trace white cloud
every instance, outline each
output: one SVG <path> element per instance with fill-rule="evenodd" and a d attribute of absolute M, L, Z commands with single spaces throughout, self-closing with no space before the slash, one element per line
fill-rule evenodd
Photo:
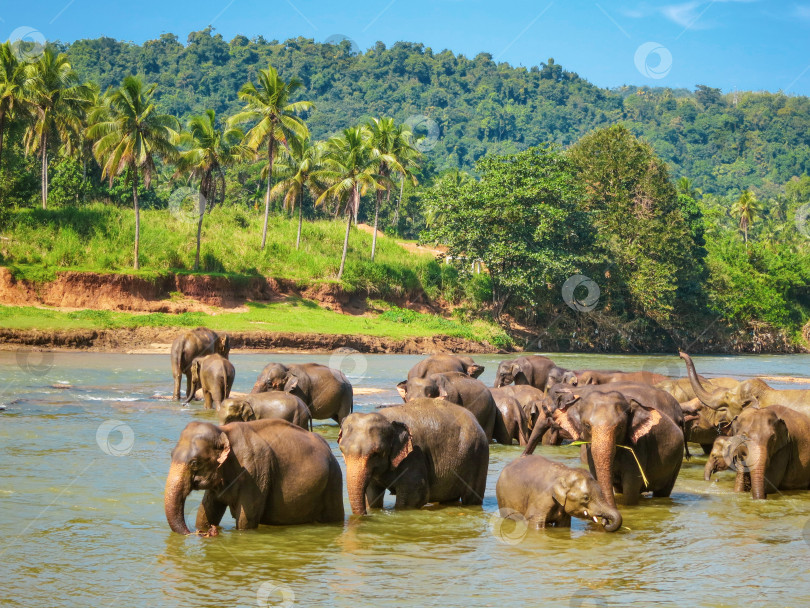
<path fill-rule="evenodd" d="M 679 4 L 667 5 L 660 8 L 661 14 L 671 21 L 687 29 L 706 29 L 713 26 L 709 23 L 700 21 L 701 17 L 713 4 L 720 3 L 747 3 L 756 2 L 759 0 L 713 0 L 709 1 L 701 0 L 692 0 Z"/>
<path fill-rule="evenodd" d="M 805 19 L 810 19 L 810 5 L 797 5 L 794 11 L 794 15 L 800 18 Z"/>

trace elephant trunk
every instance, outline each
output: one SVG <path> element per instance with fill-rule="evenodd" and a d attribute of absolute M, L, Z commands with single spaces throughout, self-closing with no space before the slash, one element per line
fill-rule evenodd
<path fill-rule="evenodd" d="M 616 505 L 613 488 L 613 469 L 616 446 L 616 442 L 611 428 L 605 427 L 597 427 L 593 429 L 592 440 L 590 447 L 597 480 L 607 504 L 611 507 L 615 509 Z"/>
<path fill-rule="evenodd" d="M 706 406 L 715 409 L 718 407 L 717 400 L 714 395 L 705 389 L 701 383 L 700 379 L 697 374 L 692 359 L 688 354 L 681 352 L 680 357 L 684 360 L 686 367 L 689 380 L 696 397 Z"/>
<path fill-rule="evenodd" d="M 614 532 L 620 528 L 623 521 L 620 512 L 615 508 L 607 508 L 602 514 L 602 524 L 607 532 Z"/>
<path fill-rule="evenodd" d="M 706 463 L 704 470 L 704 481 L 710 481 L 712 476 L 716 471 L 716 462 L 714 457 L 709 457 Z"/>
<path fill-rule="evenodd" d="M 750 467 L 751 489 L 753 499 L 760 500 L 766 498 L 765 485 L 765 470 L 767 466 L 767 459 L 765 451 L 758 446 L 754 446 L 748 445 L 748 453 L 747 462 L 751 463 Z"/>
<path fill-rule="evenodd" d="M 347 489 L 353 514 L 358 515 L 365 515 L 367 511 L 366 508 L 366 490 L 368 486 L 370 478 L 370 473 L 368 457 L 358 456 L 345 456 L 347 477 Z"/>
<path fill-rule="evenodd" d="M 186 464 L 172 462 L 165 486 L 164 507 L 167 520 L 172 531 L 182 535 L 192 534 L 185 523 L 184 512 L 185 501 L 191 490 L 190 472 Z"/>

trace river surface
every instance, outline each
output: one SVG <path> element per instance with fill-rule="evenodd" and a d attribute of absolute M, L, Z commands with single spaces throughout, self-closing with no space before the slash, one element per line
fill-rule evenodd
<path fill-rule="evenodd" d="M 520 446 L 492 446 L 487 490 L 483 507 L 450 506 L 398 512 L 387 509 L 361 519 L 347 517 L 345 525 L 317 525 L 236 531 L 229 512 L 223 517 L 223 533 L 216 538 L 183 537 L 170 532 L 163 512 L 163 490 L 172 450 L 183 427 L 194 419 L 216 420 L 197 403 L 186 409 L 164 398 L 172 392 L 169 356 L 86 353 L 0 352 L 0 429 L 0 548 L 0 605 L 33 607 L 280 606 L 292 607 L 453 606 L 614 606 L 801 607 L 810 605 L 810 493 L 785 493 L 754 503 L 748 494 L 733 493 L 733 473 L 721 472 L 713 483 L 702 481 L 703 455 L 686 462 L 670 499 L 643 498 L 639 506 L 621 508 L 626 526 L 613 535 L 579 519 L 570 528 L 530 532 L 498 517 L 494 489 L 500 470 L 522 452 Z M 393 387 L 421 357 L 393 355 L 316 356 L 232 354 L 237 373 L 234 390 L 248 392 L 261 368 L 270 361 L 315 361 L 342 368 L 356 387 L 384 391 L 356 396 L 356 411 L 400 401 Z M 810 355 L 696 357 L 696 367 L 705 375 L 810 377 Z M 682 376 L 684 367 L 676 357 L 551 355 L 562 366 L 656 371 Z M 579 465 L 577 447 L 540 447 L 537 452 L 571 465 Z M 315 430 L 329 441 L 342 467 L 335 424 L 324 420 Z M 487 368 L 481 379 L 491 385 L 499 357 L 475 356 Z M 187 501 L 186 519 L 192 525 L 203 492 L 194 492 Z M 770 383 L 777 388 L 803 388 L 809 385 Z"/>

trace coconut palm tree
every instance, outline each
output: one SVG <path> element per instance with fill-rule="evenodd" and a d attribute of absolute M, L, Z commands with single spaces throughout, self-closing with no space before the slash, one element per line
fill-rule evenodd
<path fill-rule="evenodd" d="M 383 189 L 377 189 L 375 200 L 374 228 L 372 240 L 371 261 L 375 256 L 379 210 L 384 194 L 390 202 L 390 195 L 392 184 L 390 177 L 393 172 L 397 172 L 404 176 L 406 172 L 405 167 L 415 161 L 420 154 L 411 144 L 412 133 L 409 126 L 404 124 L 397 125 L 392 118 L 374 118 L 368 124 L 368 128 L 371 134 L 370 141 L 372 157 L 376 159 L 377 169 Z"/>
<path fill-rule="evenodd" d="M 178 156 L 174 178 L 187 174 L 191 180 L 199 180 L 198 213 L 195 262 L 194 271 L 199 269 L 201 231 L 205 211 L 224 201 L 225 189 L 225 175 L 223 169 L 236 163 L 246 154 L 240 143 L 244 136 L 243 132 L 237 128 L 217 129 L 215 111 L 209 108 L 204 115 L 196 116 L 189 119 L 186 132 L 180 137 L 180 145 L 186 147 Z"/>
<path fill-rule="evenodd" d="M 111 184 L 116 176 L 126 174 L 132 185 L 135 226 L 134 268 L 139 269 L 139 253 L 140 219 L 138 197 L 139 179 L 148 190 L 156 169 L 155 160 L 173 161 L 177 153 L 174 143 L 179 139 L 177 119 L 172 116 L 158 113 L 152 100 L 156 85 L 144 85 L 140 79 L 134 76 L 127 76 L 118 89 L 108 91 L 104 96 L 100 105 L 93 110 L 87 134 L 94 141 L 93 152 L 102 168 L 102 179 L 108 178 Z"/>
<path fill-rule="evenodd" d="M 238 93 L 239 98 L 246 103 L 243 110 L 230 118 L 229 124 L 233 125 L 252 122 L 257 122 L 245 135 L 244 144 L 256 152 L 263 148 L 267 149 L 267 170 L 268 180 L 265 201 L 265 209 L 261 249 L 265 247 L 272 186 L 273 167 L 278 145 L 287 145 L 288 141 L 294 137 L 304 138 L 309 135 L 306 125 L 296 114 L 312 108 L 313 104 L 308 101 L 289 102 L 293 93 L 303 85 L 296 77 L 285 82 L 270 64 L 267 69 L 258 71 L 258 87 L 251 82 L 246 83 Z"/>
<path fill-rule="evenodd" d="M 732 216 L 739 219 L 739 226 L 744 234 L 744 241 L 747 245 L 749 228 L 759 216 L 762 210 L 761 205 L 753 193 L 746 189 L 731 207 Z"/>
<path fill-rule="evenodd" d="M 399 156 L 399 162 L 400 168 L 397 172 L 400 179 L 400 190 L 393 220 L 391 226 L 397 226 L 399 221 L 399 217 L 402 199 L 404 194 L 404 187 L 406 179 L 412 182 L 415 186 L 418 182 L 415 175 L 415 171 L 419 168 L 419 162 L 422 154 L 412 146 L 412 132 L 403 143 L 407 143 L 408 148 L 403 148 Z"/>
<path fill-rule="evenodd" d="M 0 44 L 0 170 L 2 170 L 2 158 L 4 138 L 7 126 L 7 121 L 15 111 L 21 109 L 25 104 L 24 90 L 25 76 L 23 68 L 25 64 L 19 64 L 10 42 Z"/>
<path fill-rule="evenodd" d="M 25 74 L 24 89 L 33 117 L 25 135 L 25 145 L 26 153 L 37 152 L 41 158 L 41 192 L 42 208 L 47 209 L 49 148 L 54 144 L 61 143 L 67 154 L 71 154 L 77 138 L 70 135 L 82 131 L 86 110 L 90 107 L 92 96 L 92 88 L 79 82 L 78 76 L 71 66 L 65 53 L 57 54 L 51 49 L 47 47 L 37 61 L 26 65 L 23 69 Z"/>
<path fill-rule="evenodd" d="M 284 207 L 293 211 L 298 204 L 298 223 L 296 245 L 296 249 L 300 248 L 302 224 L 303 192 L 307 189 L 314 193 L 319 193 L 319 189 L 311 175 L 321 169 L 321 161 L 322 151 L 321 146 L 311 143 L 308 137 L 302 138 L 295 137 L 289 140 L 286 152 L 274 166 L 274 172 L 279 179 L 271 191 L 271 198 L 275 199 L 283 195 Z"/>
<path fill-rule="evenodd" d="M 340 280 L 344 271 L 352 219 L 358 215 L 361 197 L 371 188 L 375 190 L 383 187 L 378 182 L 379 176 L 376 172 L 378 164 L 372 154 L 370 143 L 371 133 L 365 125 L 345 129 L 341 135 L 330 138 L 326 144 L 323 162 L 324 167 L 313 175 L 314 179 L 329 184 L 318 198 L 315 204 L 321 204 L 328 199 L 336 200 L 336 212 L 339 213 L 342 208 L 347 217 L 342 256 L 337 278 Z"/>

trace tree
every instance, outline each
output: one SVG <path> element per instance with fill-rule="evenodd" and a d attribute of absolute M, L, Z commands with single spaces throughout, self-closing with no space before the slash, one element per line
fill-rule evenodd
<path fill-rule="evenodd" d="M 156 85 L 145 86 L 141 80 L 134 76 L 126 76 L 118 89 L 107 91 L 101 103 L 93 112 L 87 134 L 94 141 L 93 152 L 102 168 L 102 180 L 107 176 L 111 185 L 114 178 L 125 173 L 131 182 L 135 221 L 134 268 L 139 269 L 140 217 L 138 199 L 139 177 L 147 189 L 151 186 L 152 177 L 156 170 L 155 160 L 173 161 L 177 153 L 174 143 L 179 139 L 177 119 L 172 116 L 158 113 L 153 100 Z"/>
<path fill-rule="evenodd" d="M 283 195 L 284 207 L 293 211 L 298 204 L 298 223 L 296 243 L 296 249 L 300 249 L 303 213 L 303 193 L 307 189 L 314 193 L 319 190 L 312 177 L 313 173 L 317 173 L 321 168 L 322 147 L 317 144 L 312 144 L 308 137 L 302 138 L 295 137 L 289 140 L 285 155 L 274 165 L 274 170 L 280 181 L 276 183 L 271 192 L 271 197 L 276 198 Z"/>
<path fill-rule="evenodd" d="M 186 148 L 178 154 L 175 178 L 188 173 L 189 179 L 199 180 L 198 214 L 194 271 L 199 269 L 201 231 L 205 211 L 224 201 L 225 189 L 225 175 L 223 169 L 234 164 L 244 156 L 245 149 L 239 144 L 244 136 L 240 129 L 234 128 L 217 129 L 214 110 L 208 109 L 204 115 L 194 116 L 188 121 L 187 130 L 180 138 L 180 144 Z"/>
<path fill-rule="evenodd" d="M 37 61 L 25 66 L 25 95 L 30 105 L 33 117 L 25 136 L 26 153 L 37 152 L 41 158 L 41 197 L 43 210 L 47 208 L 49 146 L 53 143 L 61 143 L 69 155 L 77 139 L 70 134 L 82 131 L 86 110 L 90 107 L 92 96 L 92 89 L 86 85 L 80 84 L 77 73 L 73 70 L 65 53 L 56 54 L 51 48 L 46 48 Z"/>
<path fill-rule="evenodd" d="M 762 209 L 761 205 L 754 194 L 750 191 L 746 189 L 734 203 L 731 208 L 732 216 L 738 219 L 740 231 L 742 229 L 744 236 L 744 242 L 748 244 L 748 232 L 749 228 L 761 213 Z"/>
<path fill-rule="evenodd" d="M 23 69 L 24 65 L 18 62 L 10 42 L 0 44 L 0 171 L 2 171 L 2 165 L 3 143 L 7 128 L 6 122 L 15 111 L 25 104 L 24 90 L 25 74 Z"/>
<path fill-rule="evenodd" d="M 549 292 L 549 285 L 559 284 L 589 263 L 587 248 L 593 239 L 587 216 L 578 208 L 584 195 L 575 180 L 570 162 L 558 151 L 547 148 L 531 148 L 518 154 L 483 158 L 475 166 L 481 177 L 480 181 L 448 175 L 426 193 L 425 204 L 434 221 L 424 238 L 439 241 L 448 247 L 447 255 L 458 263 L 461 258 L 465 265 L 481 260 L 490 274 L 495 317 L 500 318 L 508 303 L 535 308 Z"/>
<path fill-rule="evenodd" d="M 419 156 L 419 152 L 411 144 L 411 129 L 406 125 L 397 125 L 392 118 L 373 118 L 367 125 L 370 132 L 370 139 L 371 153 L 377 164 L 377 172 L 380 177 L 380 184 L 384 187 L 376 191 L 371 257 L 372 262 L 375 256 L 379 211 L 384 193 L 390 201 L 391 183 L 390 177 L 392 172 L 398 172 L 405 177 L 407 167 L 414 163 Z"/>
<path fill-rule="evenodd" d="M 306 101 L 290 102 L 293 93 L 302 86 L 302 82 L 295 77 L 285 82 L 270 64 L 267 69 L 258 71 L 258 88 L 251 82 L 246 83 L 238 93 L 239 98 L 247 104 L 242 111 L 231 117 L 229 124 L 257 122 L 245 135 L 244 145 L 257 152 L 266 145 L 267 153 L 267 172 L 268 180 L 265 201 L 265 209 L 261 249 L 265 248 L 272 184 L 273 167 L 278 143 L 285 144 L 293 137 L 305 138 L 310 134 L 304 122 L 295 114 L 313 108 L 313 103 Z"/>
<path fill-rule="evenodd" d="M 379 176 L 375 172 L 377 166 L 376 159 L 372 156 L 370 144 L 371 133 L 365 125 L 344 129 L 341 135 L 330 138 L 327 143 L 323 162 L 324 168 L 316 172 L 315 178 L 328 184 L 315 203 L 320 204 L 330 198 L 336 200 L 336 214 L 343 208 L 347 217 L 342 256 L 337 278 L 341 279 L 344 271 L 352 219 L 358 216 L 361 198 L 369 188 L 376 190 L 382 187 L 378 183 Z"/>

